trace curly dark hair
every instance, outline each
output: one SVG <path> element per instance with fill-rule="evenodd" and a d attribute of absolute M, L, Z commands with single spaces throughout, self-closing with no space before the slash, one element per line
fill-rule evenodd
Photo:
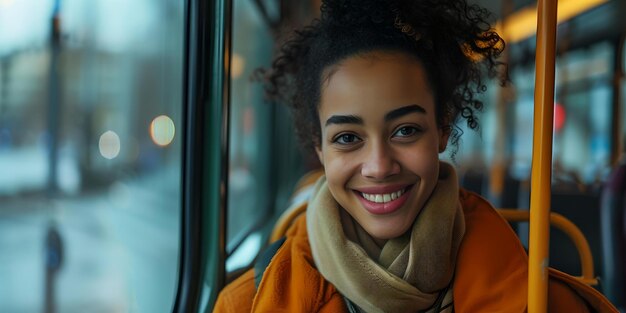
<path fill-rule="evenodd" d="M 278 55 L 273 61 L 271 69 L 259 72 L 265 80 L 266 93 L 271 98 L 288 105 L 292 110 L 298 136 L 306 148 L 312 148 L 321 143 L 321 129 L 318 112 L 322 82 L 329 77 L 325 70 L 348 57 L 374 51 L 399 51 L 417 57 L 425 68 L 435 98 L 437 124 L 451 130 L 451 142 L 456 148 L 462 131 L 456 124 L 463 118 L 470 129 L 478 129 L 477 112 L 482 110 L 483 103 L 475 97 L 487 89 L 482 80 L 486 73 L 489 77 L 497 77 L 499 65 L 504 65 L 496 60 L 505 47 L 504 41 L 491 27 L 488 21 L 489 12 L 475 5 L 470 5 L 464 0 L 323 0 L 321 7 L 321 16 L 308 26 L 294 32 L 291 38 L 283 44 Z M 506 69 L 500 78 L 503 83 L 506 79 Z"/>

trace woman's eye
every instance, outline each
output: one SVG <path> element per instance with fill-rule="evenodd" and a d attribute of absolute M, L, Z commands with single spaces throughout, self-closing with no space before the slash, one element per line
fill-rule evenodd
<path fill-rule="evenodd" d="M 333 142 L 340 144 L 351 144 L 359 141 L 360 139 L 356 136 L 352 134 L 342 134 L 335 138 Z"/>
<path fill-rule="evenodd" d="M 418 128 L 405 126 L 398 129 L 394 135 L 394 136 L 401 137 L 409 137 L 414 135 L 418 133 L 419 130 L 417 129 Z"/>

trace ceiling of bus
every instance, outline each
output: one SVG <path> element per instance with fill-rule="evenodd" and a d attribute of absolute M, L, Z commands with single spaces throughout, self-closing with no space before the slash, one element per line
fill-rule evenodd
<path fill-rule="evenodd" d="M 509 6 L 509 10 L 513 12 L 525 7 L 532 5 L 537 2 L 534 0 L 504 0 L 500 1 L 488 0 L 469 0 L 470 3 L 474 3 L 486 8 L 493 13 L 496 18 L 500 18 L 503 14 L 503 3 L 505 3 Z M 322 0 L 311 0 L 313 7 L 318 7 Z"/>
<path fill-rule="evenodd" d="M 623 19 L 620 13 L 626 11 L 626 0 L 610 1 L 603 0 L 602 4 L 577 14 L 575 17 L 561 23 L 557 34 L 561 41 L 565 40 L 570 48 L 586 45 L 589 40 L 595 41 L 602 40 L 616 40 L 621 34 L 622 30 L 626 28 L 626 19 Z M 309 20 L 312 14 L 316 14 L 322 0 L 311 0 L 302 2 L 281 0 L 256 0 L 262 2 L 279 1 L 285 17 L 287 17 L 287 23 L 294 27 L 301 26 Z M 512 16 L 517 12 L 536 5 L 536 0 L 467 0 L 471 3 L 478 4 L 493 13 L 493 18 L 491 22 L 495 22 L 505 16 Z M 527 44 L 530 40 L 516 41 L 508 41 L 512 44 L 521 43 L 526 43 L 531 50 L 535 47 L 531 44 Z M 571 2 L 584 1 L 586 0 L 567 0 Z M 529 39 L 533 37 L 523 37 Z"/>
<path fill-rule="evenodd" d="M 470 3 L 474 3 L 479 5 L 487 9 L 494 14 L 494 16 L 498 19 L 504 15 L 506 11 L 513 12 L 523 8 L 527 7 L 536 3 L 536 1 L 532 0 L 504 0 L 500 1 L 486 0 L 469 0 Z"/>

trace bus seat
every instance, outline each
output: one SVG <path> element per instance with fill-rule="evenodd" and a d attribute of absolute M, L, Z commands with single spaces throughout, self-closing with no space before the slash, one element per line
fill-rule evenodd
<path fill-rule="evenodd" d="M 568 219 L 557 213 L 552 212 L 550 215 L 550 223 L 562 231 L 572 240 L 578 251 L 581 263 L 582 270 L 581 271 L 582 275 L 576 278 L 580 281 L 588 285 L 597 285 L 598 281 L 594 274 L 593 258 L 592 256 L 590 247 L 585 237 L 578 227 Z M 530 213 L 528 210 L 508 209 L 498 209 L 498 211 L 508 222 L 527 222 L 530 218 Z"/>
<path fill-rule="evenodd" d="M 319 169 L 305 174 L 297 183 L 287 209 L 280 216 L 274 226 L 269 238 L 269 243 L 272 243 L 285 236 L 286 232 L 296 218 L 306 210 L 306 204 L 312 192 L 316 181 L 324 174 L 323 170 Z"/>
<path fill-rule="evenodd" d="M 626 219 L 626 160 L 623 160 L 612 172 L 606 182 L 601 194 L 600 205 L 600 215 L 602 251 L 604 270 L 603 291 L 612 302 L 619 307 L 624 307 L 626 299 L 626 290 L 624 285 L 626 281 L 626 271 L 625 267 L 626 261 L 626 234 L 625 229 Z"/>
<path fill-rule="evenodd" d="M 589 190 L 582 192 L 553 191 L 551 198 L 551 212 L 561 214 L 576 225 L 584 235 L 591 249 L 591 253 L 594 261 L 594 272 L 599 276 L 604 278 L 602 265 L 603 265 L 601 250 L 600 207 L 600 194 L 599 190 Z M 550 232 L 550 266 L 558 269 L 564 272 L 577 275 L 583 275 L 580 271 L 582 265 L 578 256 L 577 249 L 570 238 L 564 233 L 554 227 Z M 599 286 L 603 286 L 603 281 L 601 281 Z"/>

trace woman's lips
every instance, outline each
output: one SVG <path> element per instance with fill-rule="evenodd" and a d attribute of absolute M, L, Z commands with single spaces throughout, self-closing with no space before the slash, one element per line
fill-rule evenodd
<path fill-rule="evenodd" d="M 401 185 L 397 186 L 371 187 L 361 188 L 355 191 L 364 208 L 369 212 L 376 215 L 389 214 L 394 212 L 401 208 L 410 195 L 413 185 L 405 186 Z M 388 195 L 400 191 L 404 192 L 398 197 L 394 199 L 383 199 L 389 202 L 380 202 L 380 198 L 373 201 L 369 200 L 364 197 L 363 193 L 367 194 L 370 199 L 374 200 L 372 195 L 376 195 L 378 197 L 382 197 L 383 194 Z"/>

